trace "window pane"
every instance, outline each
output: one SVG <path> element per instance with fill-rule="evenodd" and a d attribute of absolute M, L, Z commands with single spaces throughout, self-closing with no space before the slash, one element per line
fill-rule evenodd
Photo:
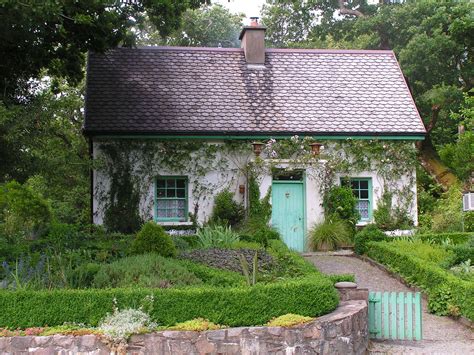
<path fill-rule="evenodd" d="M 157 196 L 158 198 L 162 198 L 165 197 L 165 189 L 159 189 L 161 188 L 157 189 Z"/>
<path fill-rule="evenodd" d="M 165 180 L 161 179 L 158 179 L 157 182 L 157 187 L 160 188 L 164 188 L 165 186 Z"/>
<path fill-rule="evenodd" d="M 363 199 L 368 199 L 369 197 L 369 195 L 368 190 L 361 190 L 360 193 L 360 198 Z"/>
<path fill-rule="evenodd" d="M 360 188 L 363 189 L 368 189 L 368 180 L 362 180 L 358 183 L 360 183 Z"/>
<path fill-rule="evenodd" d="M 369 201 L 365 201 L 361 200 L 362 201 L 358 201 L 357 208 L 358 212 L 359 211 L 361 218 L 362 219 L 368 219 L 369 217 Z"/>
<path fill-rule="evenodd" d="M 359 182 L 357 181 L 351 181 L 351 186 L 353 190 L 357 190 L 359 187 Z"/>
<path fill-rule="evenodd" d="M 177 192 L 177 197 L 180 198 L 184 198 L 185 196 L 185 189 L 178 189 Z"/>
<path fill-rule="evenodd" d="M 176 185 L 176 180 L 174 179 L 168 179 L 166 180 L 167 184 L 167 188 L 169 189 L 170 188 L 174 188 Z"/>
<path fill-rule="evenodd" d="M 176 186 L 179 188 L 184 188 L 185 186 L 185 181 L 184 179 L 180 179 L 176 181 Z"/>
<path fill-rule="evenodd" d="M 173 198 L 171 197 L 176 197 L 176 191 L 177 190 L 173 189 L 168 188 L 166 193 L 166 197 L 171 198 L 169 197 Z"/>

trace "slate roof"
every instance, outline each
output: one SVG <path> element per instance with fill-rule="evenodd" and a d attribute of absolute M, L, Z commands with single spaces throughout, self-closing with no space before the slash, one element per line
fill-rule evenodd
<path fill-rule="evenodd" d="M 264 68 L 247 67 L 243 50 L 235 48 L 205 48 L 152 47 L 135 49 L 121 48 L 102 54 L 90 53 L 88 62 L 85 134 L 122 134 L 259 135 L 311 134 L 330 135 L 423 135 L 425 130 L 393 51 L 314 50 L 282 49 L 267 49 Z"/>

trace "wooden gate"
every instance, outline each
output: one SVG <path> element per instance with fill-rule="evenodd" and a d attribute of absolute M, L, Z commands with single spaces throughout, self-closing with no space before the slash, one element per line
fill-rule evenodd
<path fill-rule="evenodd" d="M 422 340 L 422 318 L 421 297 L 420 293 L 402 292 L 369 292 L 369 329 L 370 337 L 376 339 Z"/>

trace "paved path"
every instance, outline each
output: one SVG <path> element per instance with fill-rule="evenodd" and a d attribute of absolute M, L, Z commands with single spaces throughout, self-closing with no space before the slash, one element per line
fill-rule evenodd
<path fill-rule="evenodd" d="M 474 354 L 474 332 L 468 328 L 460 324 L 449 318 L 436 316 L 428 313 L 426 307 L 425 301 L 423 301 L 423 340 L 418 342 L 414 341 L 396 341 L 390 340 L 378 341 L 371 341 L 370 354 L 450 354 L 463 355 Z M 385 272 L 355 257 L 339 256 L 311 256 L 306 258 L 313 262 L 320 271 L 329 274 L 333 274 L 350 273 L 355 274 L 356 281 L 359 286 L 363 288 L 367 288 L 371 291 L 409 291 L 411 290 Z"/>

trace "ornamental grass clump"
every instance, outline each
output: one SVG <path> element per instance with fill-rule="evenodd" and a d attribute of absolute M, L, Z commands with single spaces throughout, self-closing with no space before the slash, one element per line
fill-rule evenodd
<path fill-rule="evenodd" d="M 309 230 L 309 242 L 311 250 L 321 250 L 325 251 L 329 250 L 333 250 L 349 242 L 352 234 L 351 231 L 346 223 L 335 216 L 328 218 L 323 222 L 315 225 Z"/>
<path fill-rule="evenodd" d="M 234 243 L 239 241 L 239 236 L 228 226 L 213 225 L 215 226 L 206 226 L 200 229 L 197 233 L 198 242 L 198 246 L 202 248 L 227 248 L 231 247 Z"/>

